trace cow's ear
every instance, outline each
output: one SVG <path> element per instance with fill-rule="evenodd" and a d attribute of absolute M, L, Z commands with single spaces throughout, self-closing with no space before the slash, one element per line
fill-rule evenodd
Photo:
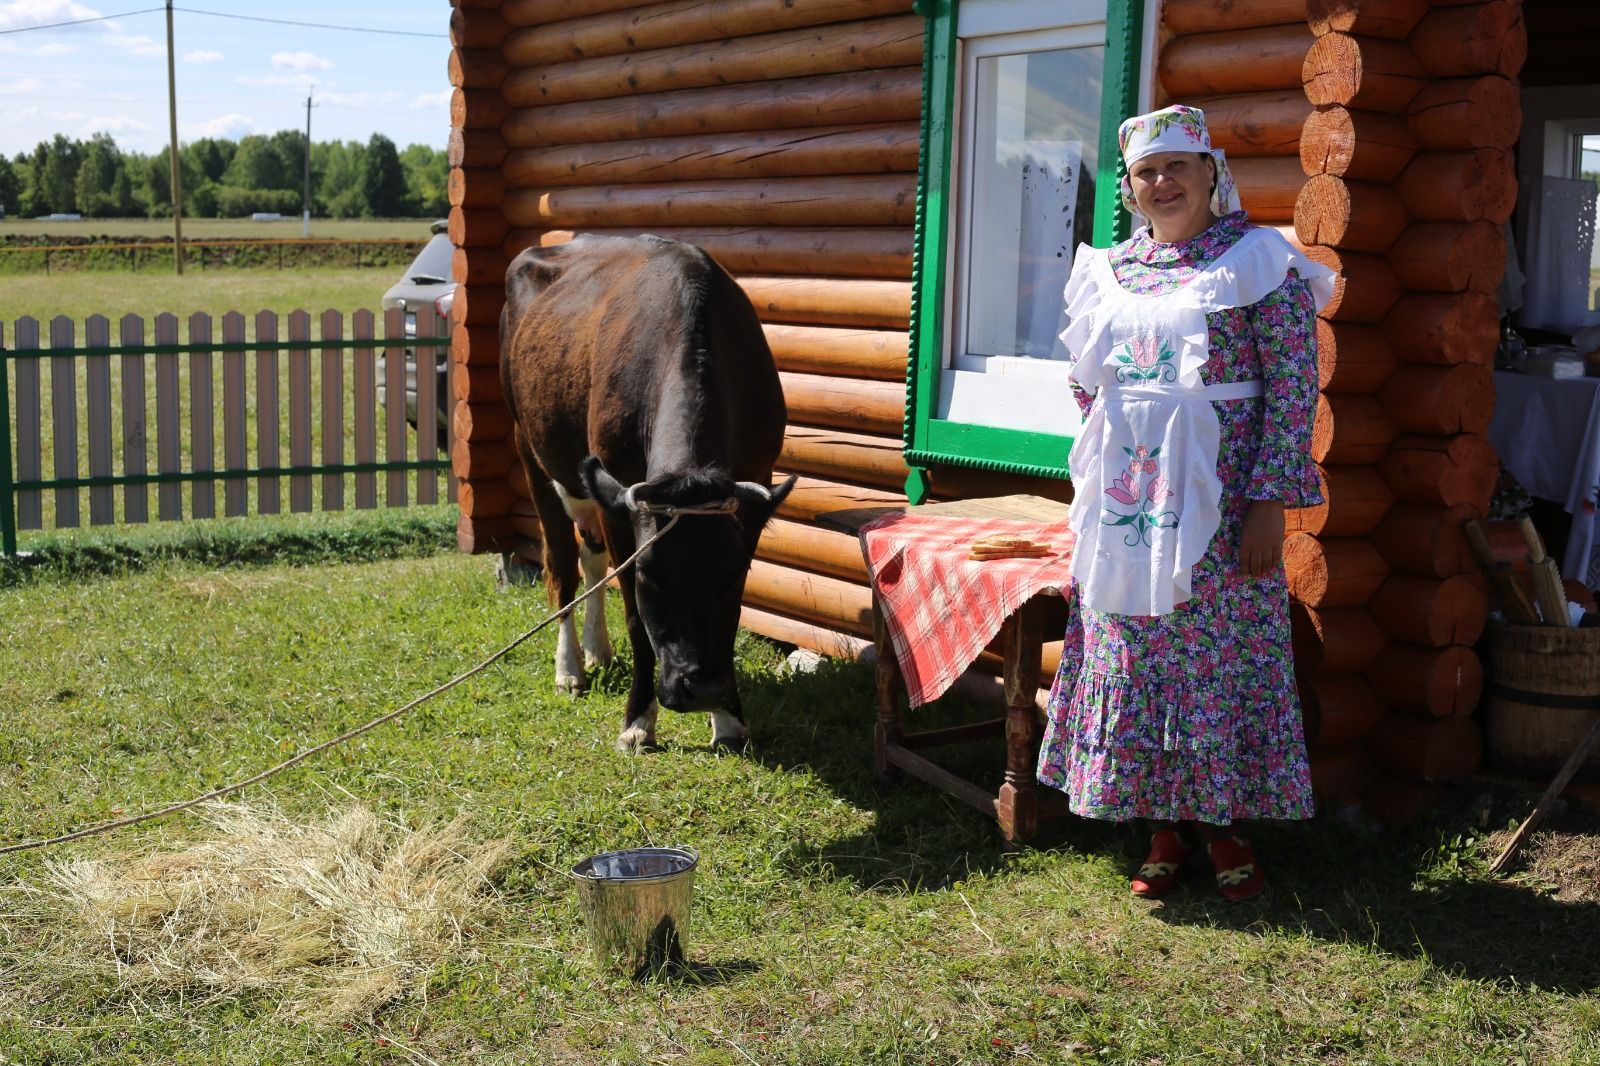
<path fill-rule="evenodd" d="M 620 519 L 626 519 L 630 510 L 626 496 L 627 489 L 606 471 L 600 459 L 592 455 L 585 458 L 580 465 L 580 476 L 586 491 L 591 499 L 595 500 L 606 512 Z"/>
<path fill-rule="evenodd" d="M 763 525 L 792 490 L 797 480 L 797 475 L 790 475 L 784 482 L 772 488 L 749 482 L 738 482 L 735 486 L 735 494 L 749 509 L 749 513 L 757 520 L 753 523 L 757 527 Z"/>

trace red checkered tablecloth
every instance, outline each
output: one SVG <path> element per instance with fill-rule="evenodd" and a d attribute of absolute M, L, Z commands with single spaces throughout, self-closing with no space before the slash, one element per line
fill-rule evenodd
<path fill-rule="evenodd" d="M 911 706 L 919 706 L 943 694 L 996 635 L 1007 617 L 1042 590 L 1066 587 L 1074 538 L 1065 520 L 1054 523 L 1010 519 L 972 518 L 911 512 L 888 514 L 861 527 L 859 534 L 869 573 L 903 677 Z M 967 559 L 974 540 L 996 534 L 1023 536 L 1052 547 L 1049 555 L 1037 558 L 978 561 Z"/>

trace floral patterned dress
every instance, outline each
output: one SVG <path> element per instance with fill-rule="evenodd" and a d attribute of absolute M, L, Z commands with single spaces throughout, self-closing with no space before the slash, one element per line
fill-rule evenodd
<path fill-rule="evenodd" d="M 1201 374 L 1207 385 L 1263 379 L 1265 397 L 1214 404 L 1222 431 L 1217 470 L 1223 486 L 1220 524 L 1193 576 L 1191 597 L 1169 614 L 1151 617 L 1095 612 L 1072 600 L 1061 665 L 1051 692 L 1038 780 L 1065 792 L 1075 813 L 1097 819 L 1197 820 L 1222 826 L 1246 818 L 1304 819 L 1314 811 L 1291 649 L 1286 580 L 1282 569 L 1263 579 L 1244 576 L 1237 560 L 1242 522 L 1251 500 L 1277 500 L 1292 508 L 1321 503 L 1320 485 L 1309 451 L 1317 391 L 1313 299 L 1308 285 L 1292 272 L 1272 294 L 1254 305 L 1208 314 L 1208 360 Z M 1235 212 L 1188 241 L 1161 244 L 1143 232 L 1113 249 L 1112 262 L 1119 283 L 1132 292 L 1154 294 L 1174 289 L 1213 262 L 1251 228 L 1244 212 Z"/>

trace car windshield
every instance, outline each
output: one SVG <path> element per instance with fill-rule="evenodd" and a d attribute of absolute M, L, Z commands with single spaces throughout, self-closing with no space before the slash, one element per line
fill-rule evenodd
<path fill-rule="evenodd" d="M 408 280 L 414 283 L 443 283 L 450 280 L 453 246 L 446 234 L 437 234 L 431 238 L 410 266 L 407 273 Z"/>

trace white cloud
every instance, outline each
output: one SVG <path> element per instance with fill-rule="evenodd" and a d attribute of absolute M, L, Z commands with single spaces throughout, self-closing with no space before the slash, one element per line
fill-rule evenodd
<path fill-rule="evenodd" d="M 249 116 L 237 113 L 227 113 L 196 123 L 185 123 L 182 128 L 184 138 L 189 139 L 205 137 L 220 138 L 237 138 L 244 135 L 263 131 L 261 125 L 254 119 Z"/>
<path fill-rule="evenodd" d="M 33 77 L 27 77 L 10 82 L 0 82 L 0 95 L 7 96 L 17 96 L 28 95 L 39 92 L 45 85 L 40 79 Z"/>
<path fill-rule="evenodd" d="M 330 91 L 321 93 L 317 98 L 319 101 L 336 107 L 346 107 L 355 109 L 393 107 L 398 105 L 402 99 L 402 94 L 394 91 L 375 92 L 371 91 L 348 93 Z"/>
<path fill-rule="evenodd" d="M 447 106 L 452 98 L 453 90 L 447 89 L 434 93 L 420 94 L 413 99 L 409 106 L 412 109 L 426 109 Z"/>
<path fill-rule="evenodd" d="M 209 64 L 222 61 L 225 57 L 223 53 L 214 50 L 202 49 L 188 52 L 182 56 L 184 63 L 195 64 Z"/>
<path fill-rule="evenodd" d="M 278 52 L 270 56 L 272 65 L 279 68 L 298 71 L 315 70 L 327 70 L 333 67 L 332 60 L 308 51 Z"/>
<path fill-rule="evenodd" d="M 115 33 L 107 33 L 99 39 L 134 56 L 147 57 L 161 57 L 166 55 L 165 46 L 144 35 L 130 35 Z"/>
<path fill-rule="evenodd" d="M 79 19 L 97 18 L 101 16 L 101 12 L 69 0 L 11 0 L 0 4 L 0 29 L 16 29 Z"/>
<path fill-rule="evenodd" d="M 58 42 L 50 42 L 39 47 L 33 53 L 36 57 L 47 58 L 61 57 L 78 53 L 81 49 L 76 45 L 71 45 Z"/>
<path fill-rule="evenodd" d="M 109 116 L 94 116 L 83 120 L 81 126 L 84 137 L 99 132 L 110 133 L 114 135 L 132 132 L 148 131 L 152 129 L 150 125 L 128 114 Z"/>
<path fill-rule="evenodd" d="M 305 88 L 317 86 L 320 82 L 314 75 L 303 73 L 284 75 L 240 75 L 236 80 L 239 84 L 261 88 L 290 87 Z"/>

